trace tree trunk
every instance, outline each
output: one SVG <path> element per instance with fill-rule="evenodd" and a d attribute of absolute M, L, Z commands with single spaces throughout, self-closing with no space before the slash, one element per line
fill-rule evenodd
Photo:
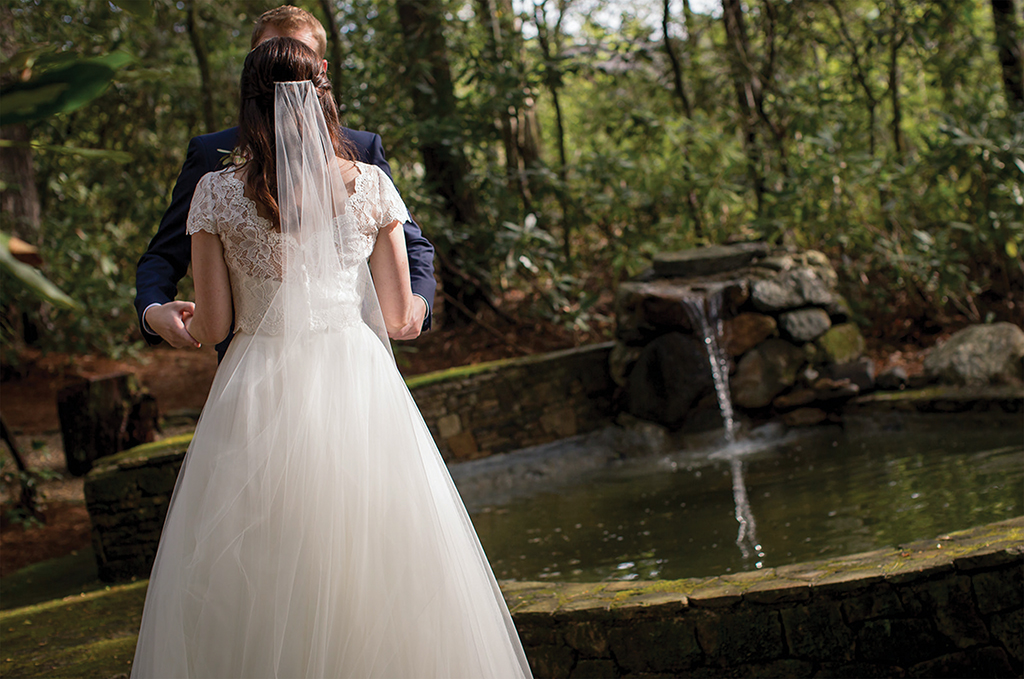
<path fill-rule="evenodd" d="M 876 109 L 879 101 L 870 83 L 870 79 L 861 60 L 858 46 L 849 31 L 842 12 L 835 0 L 829 0 L 829 4 L 838 18 L 841 41 L 845 43 L 850 52 L 853 69 L 853 77 L 860 86 L 864 93 L 869 116 L 869 154 L 873 158 L 876 152 Z"/>
<path fill-rule="evenodd" d="M 671 63 L 673 74 L 674 87 L 686 118 L 692 120 L 692 108 L 685 90 L 681 63 L 676 54 L 669 35 L 670 17 L 670 0 L 663 0 L 662 26 L 665 48 Z M 704 237 L 704 229 L 700 203 L 696 190 L 693 186 L 691 168 L 691 157 L 688 143 L 684 142 L 682 150 L 683 154 L 683 165 L 682 170 L 683 180 L 687 187 L 687 205 L 694 224 L 694 236 L 699 239 Z"/>
<path fill-rule="evenodd" d="M 683 83 L 682 67 L 671 41 L 669 30 L 670 22 L 670 0 L 663 0 L 662 24 L 664 47 L 672 68 L 674 89 L 687 118 L 692 118 L 692 108 Z"/>
<path fill-rule="evenodd" d="M 446 211 L 457 225 L 475 226 L 478 219 L 476 200 L 468 181 L 469 165 L 462 146 L 462 124 L 458 114 L 444 34 L 445 6 L 443 0 L 395 0 L 404 39 L 403 43 L 407 58 L 408 89 L 413 103 L 413 113 L 420 125 L 418 143 L 428 184 L 442 200 Z M 487 281 L 460 267 L 456 259 L 438 251 L 442 279 L 446 288 L 446 293 L 474 312 L 489 299 L 490 289 Z M 486 252 L 492 243 L 482 234 L 467 246 Z"/>
<path fill-rule="evenodd" d="M 995 40 L 1002 69 L 1002 77 L 1007 100 L 1011 108 L 1017 111 L 1024 111 L 1024 52 L 1017 22 L 1017 11 L 1014 0 L 991 0 L 995 32 Z"/>
<path fill-rule="evenodd" d="M 330 63 L 332 87 L 335 98 L 339 105 L 343 104 L 341 100 L 343 81 L 342 65 L 344 60 L 340 36 L 332 0 L 321 0 L 321 7 L 323 11 L 329 40 Z"/>
<path fill-rule="evenodd" d="M 40 522 L 44 522 L 45 516 L 38 506 L 36 487 L 31 478 L 29 470 L 16 443 L 13 433 L 9 428 L 5 420 L 0 415 L 0 438 L 5 442 L 14 461 L 18 473 L 20 492 L 18 507 L 26 511 L 34 518 Z"/>
<path fill-rule="evenodd" d="M 906 30 L 901 34 L 902 5 L 896 0 L 891 4 L 891 32 L 889 46 L 889 62 L 888 89 L 890 96 L 892 111 L 892 129 L 894 150 L 898 159 L 902 159 L 904 151 L 904 141 L 902 131 L 902 119 L 901 100 L 899 94 L 899 71 L 898 52 L 907 36 Z"/>
<path fill-rule="evenodd" d="M 63 388 L 58 394 L 58 412 L 65 455 L 69 473 L 79 477 L 88 472 L 96 459 L 151 440 L 156 426 L 157 416 L 155 399 L 141 391 L 135 378 L 130 373 L 117 373 L 106 377 L 84 378 Z"/>
<path fill-rule="evenodd" d="M 5 185 L 0 194 L 0 210 L 5 216 L 3 229 L 31 244 L 39 243 L 41 214 L 39 193 L 36 186 L 32 151 L 29 146 L 30 134 L 25 124 L 4 126 L 0 131 L 0 137 L 13 141 L 20 145 L 4 148 L 0 154 L 0 179 Z"/>
<path fill-rule="evenodd" d="M 510 0 L 476 0 L 477 15 L 487 36 L 485 56 L 492 68 L 489 91 L 491 99 L 500 102 L 496 114 L 498 124 L 501 130 L 505 159 L 507 190 L 519 195 L 525 213 L 532 211 L 532 192 L 526 177 L 526 165 L 522 152 L 519 132 L 524 107 L 518 96 L 508 99 L 508 93 L 522 94 L 526 86 L 522 74 L 524 69 L 518 68 L 519 62 L 515 27 L 512 21 L 513 12 Z"/>
<path fill-rule="evenodd" d="M 441 0 L 396 0 L 408 60 L 407 65 L 414 112 L 424 131 L 419 137 L 419 148 L 424 161 L 426 176 L 444 202 L 447 211 L 458 224 L 474 224 L 477 219 L 476 202 L 467 181 L 469 167 L 459 137 L 460 125 L 444 34 L 444 6 Z"/>
<path fill-rule="evenodd" d="M 558 64 L 560 57 L 560 27 L 565 8 L 563 3 L 559 2 L 559 17 L 553 29 L 548 27 L 546 17 L 546 1 L 534 6 L 534 18 L 538 33 L 538 38 L 545 64 L 545 82 L 551 95 L 556 117 L 556 139 L 559 155 L 559 167 L 558 172 L 560 183 L 558 198 L 562 212 L 563 248 L 563 255 L 567 269 L 572 270 L 572 253 L 571 240 L 574 227 L 574 213 L 569 195 L 567 159 L 565 148 L 565 129 L 559 91 L 562 85 L 560 68 Z"/>
<path fill-rule="evenodd" d="M 204 40 L 198 29 L 196 13 L 196 1 L 189 3 L 187 14 L 187 30 L 196 58 L 201 80 L 201 87 L 200 94 L 205 132 L 210 133 L 217 131 L 218 127 L 214 116 L 212 86 L 208 54 Z"/>
<path fill-rule="evenodd" d="M 763 198 L 765 191 L 763 169 L 763 151 L 758 143 L 756 129 L 757 124 L 754 85 L 749 60 L 749 45 L 740 0 L 722 0 L 723 14 L 727 40 L 726 49 L 729 55 L 729 62 L 738 106 L 742 120 L 744 136 L 744 147 L 748 162 L 748 169 L 756 199 L 757 214 L 761 217 L 764 204 Z"/>

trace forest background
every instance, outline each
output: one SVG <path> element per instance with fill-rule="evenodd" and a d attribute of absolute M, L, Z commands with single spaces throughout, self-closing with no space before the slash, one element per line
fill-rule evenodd
<path fill-rule="evenodd" d="M 546 320 L 588 338 L 610 332 L 611 295 L 616 283 L 645 270 L 654 252 L 753 239 L 824 251 L 833 260 L 857 319 L 876 336 L 896 341 L 962 323 L 1021 319 L 1024 267 L 1024 110 L 1020 8 L 1014 0 L 748 0 L 326 0 L 301 3 L 327 26 L 330 70 L 346 126 L 380 132 L 402 195 L 436 247 L 443 323 L 484 313 Z M 160 221 L 190 137 L 235 125 L 238 79 L 254 19 L 277 2 L 258 0 L 183 1 L 5 0 L 0 15 L 0 83 L 7 91 L 94 59 L 113 63 L 111 87 L 79 109 L 17 122 L 0 96 L 3 230 L 39 247 L 45 275 L 82 306 L 76 311 L 41 302 L 5 272 L 0 280 L 0 324 L 4 348 L 31 344 L 44 349 L 122 355 L 141 343 L 133 307 L 135 265 Z"/>

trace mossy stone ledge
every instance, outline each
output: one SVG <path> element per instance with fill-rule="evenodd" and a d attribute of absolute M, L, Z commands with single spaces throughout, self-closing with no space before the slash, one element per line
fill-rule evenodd
<path fill-rule="evenodd" d="M 148 574 L 153 562 L 168 504 L 184 457 L 192 438 L 191 433 L 136 447 L 112 456 L 100 458 L 86 477 L 84 487 L 86 503 L 92 524 L 92 540 L 99 576 L 103 581 L 117 581 Z"/>
<path fill-rule="evenodd" d="M 568 678 L 596 676 L 620 677 L 849 676 L 1014 677 L 1022 675 L 1024 606 L 1024 516 L 893 548 L 826 560 L 708 578 L 650 582 L 554 583 L 501 583 L 536 677 Z"/>

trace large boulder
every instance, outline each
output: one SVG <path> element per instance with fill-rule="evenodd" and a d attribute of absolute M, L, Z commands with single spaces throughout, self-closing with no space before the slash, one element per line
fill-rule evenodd
<path fill-rule="evenodd" d="M 1024 356 L 1024 332 L 1014 324 L 1004 322 L 987 325 L 974 325 L 957 332 L 942 345 L 931 352 L 924 361 L 924 371 L 933 380 L 959 385 L 1018 384 L 1022 381 L 1022 360 Z"/>
<path fill-rule="evenodd" d="M 644 348 L 628 376 L 626 386 L 626 410 L 633 416 L 673 427 L 681 426 L 691 408 L 706 394 L 713 393 L 713 380 L 703 342 L 692 336 L 674 332 L 660 336 Z"/>
<path fill-rule="evenodd" d="M 781 339 L 769 339 L 748 352 L 740 361 L 735 375 L 731 379 L 731 388 L 734 405 L 745 408 L 760 408 L 768 406 L 777 395 L 795 383 L 799 370 L 804 365 L 804 353 L 801 348 Z"/>

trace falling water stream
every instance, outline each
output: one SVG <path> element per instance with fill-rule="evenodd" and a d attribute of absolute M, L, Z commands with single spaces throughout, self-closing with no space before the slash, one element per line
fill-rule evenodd
<path fill-rule="evenodd" d="M 736 541 L 745 562 L 756 556 L 754 567 L 759 568 L 763 567 L 765 553 L 757 538 L 756 525 L 749 500 L 744 479 L 744 463 L 736 447 L 736 427 L 728 379 L 729 372 L 728 359 L 722 346 L 723 320 L 721 315 L 722 297 L 721 290 L 684 299 L 682 303 L 692 323 L 702 334 L 724 427 L 725 446 L 720 455 L 729 461 L 732 478 L 736 520 L 739 525 Z"/>

